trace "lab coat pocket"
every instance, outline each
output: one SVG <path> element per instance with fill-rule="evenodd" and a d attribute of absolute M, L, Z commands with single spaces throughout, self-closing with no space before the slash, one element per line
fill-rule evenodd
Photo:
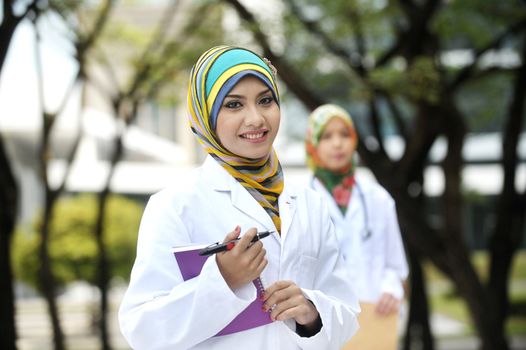
<path fill-rule="evenodd" d="M 298 270 L 299 270 L 298 277 L 299 275 L 298 283 L 300 287 L 310 289 L 314 288 L 314 282 L 316 274 L 316 270 L 318 263 L 318 259 L 307 255 L 301 254 L 300 256 Z"/>

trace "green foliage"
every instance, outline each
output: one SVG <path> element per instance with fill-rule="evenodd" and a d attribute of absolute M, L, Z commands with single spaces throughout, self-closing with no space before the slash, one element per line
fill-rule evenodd
<path fill-rule="evenodd" d="M 503 31 L 512 23 L 516 23 L 526 15 L 526 7 L 522 6 L 515 0 L 488 0 L 484 1 L 476 0 L 463 0 L 459 1 L 452 1 L 439 12 L 432 24 L 433 30 L 439 34 L 444 40 L 444 44 L 452 48 L 471 46 L 477 48 L 483 47 L 486 44 L 499 33 Z"/>
<path fill-rule="evenodd" d="M 458 106 L 465 116 L 469 127 L 474 132 L 498 131 L 502 130 L 506 114 L 508 113 L 508 104 L 511 96 L 512 82 L 512 78 L 510 73 L 500 73 L 474 80 L 465 85 L 461 90 L 457 96 Z"/>
<path fill-rule="evenodd" d="M 56 203 L 53 219 L 51 223 L 49 247 L 53 271 L 59 285 L 63 285 L 73 281 L 81 280 L 94 283 L 97 271 L 97 250 L 95 238 L 95 231 L 97 216 L 97 198 L 93 195 L 79 195 L 72 197 L 61 199 Z M 111 196 L 108 200 L 105 214 L 104 238 L 110 266 L 110 276 L 128 279 L 130 271 L 135 255 L 137 233 L 143 207 L 134 201 L 120 196 Z M 16 278 L 38 289 L 39 250 L 40 235 L 38 229 L 42 220 L 38 218 L 29 230 L 18 229 L 13 240 L 13 263 Z"/>
<path fill-rule="evenodd" d="M 426 101 L 430 103 L 434 103 L 438 102 L 438 96 L 440 88 L 440 77 L 431 59 L 426 57 L 420 57 L 411 64 L 407 70 L 401 69 L 394 69 L 391 67 L 380 68 L 373 71 L 371 75 L 371 81 L 374 86 L 378 86 L 387 91 L 396 91 L 401 95 L 406 97 L 413 101 Z"/>
<path fill-rule="evenodd" d="M 416 119 L 413 113 L 421 104 L 440 104 L 450 82 L 457 77 L 461 69 L 473 63 L 474 53 L 489 45 L 512 25 L 526 16 L 526 6 L 515 0 L 467 0 L 442 2 L 425 28 L 435 36 L 416 51 L 411 44 L 413 40 L 418 41 L 419 32 L 408 32 L 411 8 L 396 0 L 378 1 L 354 0 L 310 0 L 302 1 L 294 0 L 296 8 L 286 7 L 283 19 L 287 41 L 283 56 L 301 75 L 308 86 L 329 101 L 345 105 L 354 110 L 354 118 L 366 121 L 370 118 L 370 108 L 355 108 L 369 103 L 373 88 L 382 88 L 394 100 L 409 105 L 410 111 L 399 102 L 395 103 L 403 113 L 402 117 L 407 123 L 407 130 L 411 131 Z M 469 132 L 489 132 L 500 131 L 508 106 L 511 87 L 510 79 L 515 73 L 513 67 L 503 65 L 501 60 L 509 60 L 509 56 L 519 52 L 518 37 L 512 35 L 495 50 L 506 48 L 492 61 L 494 66 L 490 68 L 487 63 L 481 62 L 458 90 L 454 91 L 455 103 L 465 117 Z M 399 44 L 403 44 L 401 49 L 387 61 L 380 60 Z M 315 32 L 309 32 L 297 15 L 318 28 Z M 317 35 L 318 30 L 340 50 L 334 50 Z M 361 76 L 358 71 L 361 63 L 368 73 Z M 391 119 L 388 114 L 382 112 L 384 121 Z M 382 126 L 382 133 L 388 133 L 391 129 Z M 417 1 L 416 6 L 423 6 L 424 1 Z M 359 52 L 360 41 L 365 52 Z"/>

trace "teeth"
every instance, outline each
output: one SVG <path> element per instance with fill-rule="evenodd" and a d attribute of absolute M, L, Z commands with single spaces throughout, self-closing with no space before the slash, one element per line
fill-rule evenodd
<path fill-rule="evenodd" d="M 244 138 L 251 139 L 255 139 L 263 137 L 264 133 L 260 133 L 256 134 L 247 134 L 243 135 Z"/>

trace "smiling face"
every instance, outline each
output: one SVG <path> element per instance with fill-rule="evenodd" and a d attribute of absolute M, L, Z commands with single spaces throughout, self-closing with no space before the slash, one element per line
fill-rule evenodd
<path fill-rule="evenodd" d="M 223 101 L 217 117 L 216 135 L 223 146 L 232 153 L 245 158 L 256 159 L 267 156 L 270 152 L 278 131 L 280 122 L 280 109 L 267 85 L 258 78 L 253 76 L 246 76 L 239 81 L 226 96 Z"/>
<path fill-rule="evenodd" d="M 317 148 L 317 153 L 320 160 L 327 169 L 334 172 L 339 171 L 350 164 L 356 147 L 356 136 L 350 128 L 344 121 L 337 117 L 333 117 L 327 124 L 321 134 Z"/>

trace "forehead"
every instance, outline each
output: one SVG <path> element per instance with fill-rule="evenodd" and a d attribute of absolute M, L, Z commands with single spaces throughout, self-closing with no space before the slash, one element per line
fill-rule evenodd
<path fill-rule="evenodd" d="M 239 82 L 235 84 L 230 93 L 233 93 L 237 95 L 242 95 L 253 92 L 260 93 L 260 92 L 270 90 L 268 86 L 259 78 L 251 75 L 249 75 L 242 78 Z"/>
<path fill-rule="evenodd" d="M 344 121 L 341 117 L 333 116 L 327 121 L 323 129 L 324 132 L 329 131 L 337 131 L 341 129 L 347 131 L 350 127 L 350 125 Z"/>

